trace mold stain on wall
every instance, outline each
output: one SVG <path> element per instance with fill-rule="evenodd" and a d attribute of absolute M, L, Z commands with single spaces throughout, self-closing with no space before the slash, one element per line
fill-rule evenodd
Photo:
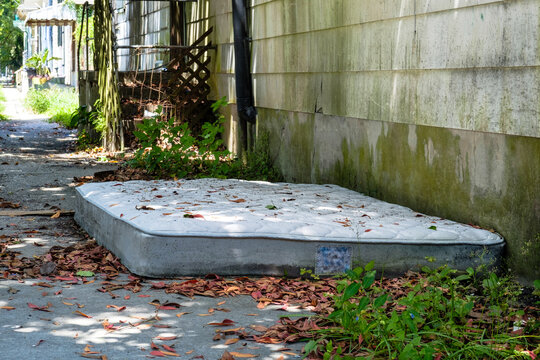
<path fill-rule="evenodd" d="M 298 182 L 334 183 L 386 201 L 407 206 L 417 211 L 479 226 L 499 232 L 507 241 L 507 265 L 523 277 L 540 277 L 538 247 L 527 246 L 540 230 L 540 157 L 531 155 L 540 153 L 540 140 L 533 138 L 448 129 L 425 126 L 390 123 L 308 114 L 281 112 L 266 109 L 260 113 L 265 119 L 263 126 L 270 131 L 271 139 L 281 139 L 279 147 L 272 149 L 286 180 Z"/>

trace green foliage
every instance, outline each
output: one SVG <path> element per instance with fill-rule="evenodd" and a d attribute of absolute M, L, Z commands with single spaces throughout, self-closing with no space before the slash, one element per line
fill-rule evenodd
<path fill-rule="evenodd" d="M 25 106 L 33 112 L 40 114 L 46 113 L 50 109 L 52 100 L 49 96 L 49 91 L 43 90 L 30 89 L 27 94 L 24 101 Z"/>
<path fill-rule="evenodd" d="M 96 100 L 94 107 L 91 113 L 89 118 L 92 125 L 95 131 L 99 133 L 103 137 L 105 133 L 107 124 L 106 121 L 103 111 L 102 105 L 100 100 Z"/>
<path fill-rule="evenodd" d="M 70 119 L 70 124 L 72 124 L 74 128 L 80 125 L 82 125 L 83 126 L 90 123 L 90 119 L 92 112 L 88 110 L 88 106 L 84 105 L 79 107 L 73 112 L 72 113 Z"/>
<path fill-rule="evenodd" d="M 59 123 L 68 128 L 73 128 L 77 126 L 77 124 L 73 122 L 73 112 L 77 109 L 79 100 L 77 92 L 73 89 L 67 89 L 54 88 L 50 89 L 39 90 L 33 89 L 29 90 L 24 102 L 26 107 L 35 113 L 50 115 L 50 121 Z"/>
<path fill-rule="evenodd" d="M 528 358 L 522 350 L 530 348 L 540 351 L 537 319 L 530 319 L 526 322 L 514 322 L 525 313 L 513 309 L 516 291 L 509 278 L 501 278 L 491 272 L 482 282 L 482 289 L 473 288 L 477 274 L 472 268 L 461 274 L 447 267 L 431 270 L 414 282 L 406 284 L 406 291 L 394 292 L 396 298 L 392 299 L 390 292 L 377 282 L 372 263 L 347 271 L 345 278 L 337 281 L 337 294 L 333 299 L 333 312 L 328 315 L 320 328 L 314 331 L 314 338 L 305 345 L 305 356 L 320 356 L 324 359 L 482 359 Z M 511 329 L 519 324 L 523 334 L 511 334 Z M 483 290 L 483 295 L 472 296 Z"/>
<path fill-rule="evenodd" d="M 312 270 L 310 269 L 301 268 L 300 271 L 300 275 L 303 277 L 309 278 L 315 280 L 319 280 L 320 278 L 318 275 L 314 274 Z"/>
<path fill-rule="evenodd" d="M 139 130 L 134 133 L 141 143 L 141 147 L 135 154 L 135 158 L 129 163 L 135 167 L 144 168 L 148 173 L 158 176 L 183 177 L 190 173 L 190 157 L 196 156 L 196 152 L 191 148 L 195 143 L 195 139 L 190 133 L 187 124 L 175 125 L 175 118 L 165 121 L 159 121 L 159 116 L 151 119 L 145 119 L 142 124 L 137 125 Z"/>
<path fill-rule="evenodd" d="M 0 85 L 0 121 L 6 121 L 7 119 L 7 118 L 3 113 L 5 110 L 5 103 L 6 99 L 2 91 L 2 87 Z"/>
<path fill-rule="evenodd" d="M 139 130 L 134 133 L 141 143 L 141 147 L 135 154 L 131 166 L 143 168 L 148 172 L 159 177 L 168 177 L 181 178 L 189 175 L 203 176 L 224 177 L 228 169 L 227 163 L 222 161 L 231 154 L 222 147 L 221 135 L 224 129 L 223 125 L 224 119 L 221 115 L 212 123 L 208 122 L 203 125 L 201 137 L 197 138 L 192 135 L 187 123 L 177 124 L 174 118 L 165 121 L 161 120 L 161 114 L 153 118 L 144 120 L 142 124 L 137 125 Z M 217 111 L 220 105 L 213 110 Z M 157 113 L 162 113 L 160 108 Z"/>
<path fill-rule="evenodd" d="M 270 159 L 267 148 L 263 148 L 267 143 L 267 137 L 263 137 L 261 142 L 252 153 L 248 154 L 246 163 L 231 158 L 231 154 L 223 145 L 222 135 L 224 128 L 225 119 L 220 113 L 220 109 L 228 103 L 224 97 L 211 105 L 216 120 L 202 124 L 202 132 L 200 136 L 194 136 L 191 132 L 187 123 L 177 124 L 175 119 L 162 120 L 160 114 L 154 118 L 144 120 L 142 124 L 138 124 L 138 130 L 134 134 L 140 142 L 141 147 L 136 153 L 133 160 L 129 164 L 130 166 L 144 169 L 149 173 L 157 177 L 171 177 L 175 178 L 192 177 L 242 178 L 252 180 L 273 180 L 278 179 L 277 172 L 270 166 Z"/>
<path fill-rule="evenodd" d="M 105 116 L 104 116 L 101 102 L 98 98 L 94 104 L 91 111 L 88 111 L 87 106 L 81 106 L 73 113 L 72 118 L 72 122 L 76 125 L 74 126 L 82 125 L 82 127 L 89 127 L 100 135 L 100 139 L 103 137 L 106 129 L 106 125 Z"/>
<path fill-rule="evenodd" d="M 247 180 L 259 180 L 277 182 L 282 181 L 283 179 L 280 173 L 273 165 L 273 161 L 270 154 L 269 136 L 268 133 L 261 133 L 258 137 L 253 150 L 247 152 L 245 163 L 239 160 L 232 164 L 231 167 L 230 176 Z"/>
<path fill-rule="evenodd" d="M 76 273 L 76 276 L 85 277 L 91 277 L 95 276 L 95 273 L 91 271 L 85 271 L 81 270 Z"/>
<path fill-rule="evenodd" d="M 50 74 L 50 70 L 47 64 L 49 61 L 56 60 L 61 60 L 60 58 L 54 57 L 49 57 L 49 50 L 45 49 L 42 53 L 38 53 L 33 55 L 29 57 L 25 64 L 27 67 L 35 69 L 38 76 L 47 76 Z"/>
<path fill-rule="evenodd" d="M 77 92 L 74 90 L 64 91 L 58 92 L 55 101 L 49 109 L 48 114 L 51 116 L 50 121 L 58 123 L 70 129 L 76 128 L 77 124 L 72 123 L 72 115 L 75 110 L 79 105 L 79 98 Z"/>
<path fill-rule="evenodd" d="M 16 18 L 17 8 L 20 4 L 20 0 L 1 0 L 0 5 L 0 69 L 7 67 L 12 70 L 16 70 L 22 66 L 22 59 L 24 36 L 22 30 L 14 26 L 13 22 Z"/>
<path fill-rule="evenodd" d="M 81 106 L 72 113 L 70 121 L 73 127 L 78 127 L 78 147 L 84 149 L 98 145 L 103 138 L 106 127 L 105 117 L 104 117 L 100 100 L 98 98 L 91 110 L 85 105 Z"/>

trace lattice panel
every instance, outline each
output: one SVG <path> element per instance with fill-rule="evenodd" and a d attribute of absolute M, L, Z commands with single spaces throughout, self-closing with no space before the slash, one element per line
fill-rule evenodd
<path fill-rule="evenodd" d="M 175 107 L 177 119 L 182 122 L 188 122 L 191 128 L 194 132 L 198 132 L 204 121 L 208 121 L 211 114 L 210 104 L 208 100 L 208 96 L 211 90 L 207 82 L 211 75 L 209 67 L 211 60 L 208 50 L 213 49 L 212 43 L 207 40 L 213 29 L 212 27 L 203 34 L 188 48 L 183 48 L 175 51 L 175 57 L 171 62 L 168 69 L 171 75 L 168 86 L 169 100 Z"/>

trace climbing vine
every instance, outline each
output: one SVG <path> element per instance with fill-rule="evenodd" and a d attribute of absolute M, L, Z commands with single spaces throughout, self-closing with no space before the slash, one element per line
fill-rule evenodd
<path fill-rule="evenodd" d="M 95 56 L 94 63 L 98 72 L 98 79 L 99 97 L 101 104 L 106 126 L 103 138 L 103 145 L 107 150 L 112 151 L 122 150 L 124 146 L 123 141 L 123 131 L 121 123 L 119 91 L 116 70 L 116 62 L 114 58 L 114 48 L 113 15 L 111 6 L 109 0 L 95 0 L 94 11 Z"/>

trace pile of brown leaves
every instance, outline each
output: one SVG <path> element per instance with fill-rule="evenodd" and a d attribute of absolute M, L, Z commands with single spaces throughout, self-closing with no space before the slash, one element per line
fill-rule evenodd
<path fill-rule="evenodd" d="M 298 279 L 293 279 L 270 277 L 255 278 L 241 277 L 233 279 L 226 279 L 214 274 L 210 274 L 203 279 L 197 278 L 186 280 L 182 282 L 173 282 L 168 284 L 161 282 L 152 284 L 152 288 L 163 289 L 168 293 L 174 293 L 189 297 L 198 295 L 203 296 L 216 297 L 242 295 L 249 295 L 258 302 L 257 307 L 261 309 L 269 305 L 279 305 L 284 310 L 292 304 L 299 304 L 302 308 L 321 313 L 331 313 L 329 294 L 335 293 L 335 279 L 325 279 L 317 281 L 309 281 Z"/>
<path fill-rule="evenodd" d="M 13 209 L 20 208 L 20 203 L 14 203 L 4 200 L 6 199 L 0 198 L 0 208 L 4 208 Z"/>
<path fill-rule="evenodd" d="M 325 279 L 317 281 L 271 277 L 252 278 L 246 277 L 241 277 L 230 279 L 214 274 L 210 274 L 202 278 L 185 278 L 181 281 L 162 281 L 150 282 L 152 289 L 163 290 L 168 293 L 174 293 L 189 297 L 199 296 L 216 297 L 243 295 L 250 295 L 258 304 L 258 308 L 262 309 L 269 305 L 279 305 L 284 311 L 293 304 L 318 313 L 328 313 L 332 311 L 328 294 L 335 293 L 336 280 L 332 279 Z M 116 256 L 93 240 L 85 241 L 69 247 L 54 246 L 44 256 L 33 258 L 20 258 L 18 252 L 9 250 L 8 245 L 14 240 L 10 238 L 6 241 L 0 242 L 0 266 L 5 268 L 3 277 L 12 279 L 35 278 L 52 275 L 63 277 L 73 276 L 79 271 L 90 271 L 94 273 L 106 274 L 108 279 L 114 279 L 121 273 L 129 273 Z M 127 289 L 135 293 L 141 291 L 144 279 L 130 274 L 128 282 L 124 283 L 105 283 L 103 287 L 104 292 L 109 292 L 118 288 Z"/>
<path fill-rule="evenodd" d="M 116 170 L 110 170 L 97 172 L 92 176 L 74 177 L 74 181 L 78 184 L 81 185 L 88 182 L 101 182 L 116 181 L 143 180 L 154 180 L 154 177 L 150 176 L 144 169 L 133 168 L 125 166 L 121 166 Z"/>
<path fill-rule="evenodd" d="M 127 272 L 127 270 L 114 255 L 105 248 L 96 244 L 95 240 L 85 241 L 68 247 L 54 246 L 44 256 L 33 258 L 19 258 L 19 253 L 8 249 L 9 240 L 0 244 L 0 266 L 7 269 L 4 272 L 3 277 L 12 279 L 33 278 L 52 275 L 65 276 L 73 276 L 79 271 L 91 271 L 97 273 L 102 273 L 112 276 Z"/>

